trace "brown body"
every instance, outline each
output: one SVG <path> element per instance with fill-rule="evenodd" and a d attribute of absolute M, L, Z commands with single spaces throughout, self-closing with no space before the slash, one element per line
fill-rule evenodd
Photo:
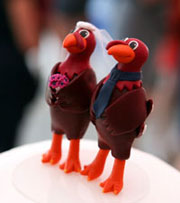
<path fill-rule="evenodd" d="M 90 102 L 92 94 L 96 84 L 96 78 L 94 73 L 92 69 L 86 69 L 77 76 L 74 77 L 67 86 L 63 88 L 56 94 L 56 98 L 58 98 L 55 103 L 51 103 L 51 98 L 54 93 L 48 86 L 46 94 L 46 100 L 50 106 L 51 117 L 52 127 L 52 131 L 58 134 L 63 134 L 65 133 L 68 139 L 81 139 L 84 134 L 87 128 L 90 121 L 89 110 Z M 58 62 L 52 70 L 51 75 L 56 74 L 59 66 Z"/>
<path fill-rule="evenodd" d="M 113 92 L 110 102 L 108 106 L 100 118 L 96 119 L 92 108 L 96 97 L 103 84 L 103 79 L 98 85 L 94 93 L 92 98 L 91 111 L 91 120 L 95 125 L 98 132 L 98 144 L 101 149 L 110 149 L 114 157 L 123 160 L 128 159 L 130 155 L 130 151 L 132 144 L 134 140 L 141 132 L 141 128 L 144 124 L 144 122 L 147 117 L 149 113 L 148 102 L 146 99 L 146 94 L 144 88 L 141 87 L 128 91 L 125 89 L 121 91 L 116 87 Z"/>

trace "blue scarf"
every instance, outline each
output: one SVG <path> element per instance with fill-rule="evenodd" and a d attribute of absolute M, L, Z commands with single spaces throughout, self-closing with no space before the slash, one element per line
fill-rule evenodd
<path fill-rule="evenodd" d="M 141 80 L 142 76 L 142 73 L 140 72 L 124 72 L 116 68 L 118 64 L 116 64 L 114 68 L 112 70 L 110 74 L 110 77 L 102 87 L 100 90 L 98 95 L 94 103 L 93 108 L 94 112 L 96 116 L 96 119 L 100 118 L 100 117 L 104 111 L 107 106 L 108 106 L 112 93 L 115 86 L 118 81 L 136 81 Z"/>

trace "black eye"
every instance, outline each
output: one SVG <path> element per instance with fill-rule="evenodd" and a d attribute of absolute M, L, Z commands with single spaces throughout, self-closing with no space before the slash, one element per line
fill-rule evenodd
<path fill-rule="evenodd" d="M 130 41 L 129 44 L 129 45 L 134 51 L 138 46 L 138 42 L 134 41 Z"/>
<path fill-rule="evenodd" d="M 80 30 L 79 34 L 84 38 L 87 38 L 89 35 L 89 31 L 87 30 Z"/>

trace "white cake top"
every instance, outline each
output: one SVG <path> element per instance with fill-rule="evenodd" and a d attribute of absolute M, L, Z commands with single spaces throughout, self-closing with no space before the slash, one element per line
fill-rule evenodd
<path fill-rule="evenodd" d="M 0 198 L 0 202 L 7 203 L 13 202 L 24 203 L 30 203 L 34 202 L 39 203 L 49 203 L 47 202 L 57 203 L 61 202 L 66 203 L 72 202 L 85 203 L 83 202 L 90 203 L 119 202 L 128 203 L 133 202 L 144 203 L 161 202 L 165 203 L 174 202 L 172 203 L 180 202 L 179 187 L 180 189 L 180 173 L 169 165 L 153 156 L 132 148 L 131 157 L 127 162 L 125 170 L 124 187 L 120 194 L 116 196 L 110 193 L 106 194 L 102 193 L 102 189 L 98 184 L 109 176 L 114 159 L 109 154 L 104 172 L 101 177 L 94 181 L 90 182 L 83 176 L 76 173 L 66 174 L 56 166 L 52 166 L 49 164 L 41 164 L 41 154 L 48 150 L 50 145 L 50 141 L 46 142 L 42 142 L 21 147 L 2 154 L 0 156 L 0 189 L 1 193 Z M 93 160 L 98 150 L 97 142 L 82 140 L 81 143 L 81 147 L 80 158 L 82 165 L 87 164 Z M 62 154 L 63 156 L 61 162 L 63 162 L 67 155 L 69 144 L 68 140 L 63 140 L 62 144 L 63 148 Z"/>

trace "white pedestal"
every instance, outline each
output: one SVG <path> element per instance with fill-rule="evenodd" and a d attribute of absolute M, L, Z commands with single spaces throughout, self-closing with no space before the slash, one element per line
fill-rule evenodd
<path fill-rule="evenodd" d="M 0 202 L 7 203 L 13 202 L 24 203 L 60 203 L 58 202 L 68 203 L 72 202 L 85 203 L 107 203 L 111 202 L 134 203 L 136 202 L 141 203 L 161 203 L 180 202 L 180 197 L 179 193 L 180 185 L 180 173 L 176 170 L 160 160 L 146 153 L 133 149 L 132 148 L 131 157 L 127 162 L 125 170 L 124 183 L 124 187 L 119 195 L 115 195 L 112 193 L 104 194 L 101 187 L 99 187 L 99 183 L 106 179 L 110 174 L 113 164 L 113 158 L 110 154 L 106 163 L 105 169 L 101 177 L 88 183 L 86 177 L 76 173 L 66 174 L 58 168 L 59 164 L 52 166 L 49 164 L 41 164 L 41 156 L 45 151 L 49 149 L 50 142 L 46 141 L 13 149 L 0 155 Z M 94 158 L 98 150 L 97 143 L 94 141 L 82 140 L 81 145 L 80 158 L 82 166 L 91 162 Z M 66 158 L 69 145 L 67 140 L 63 140 L 63 155 L 60 164 Z"/>

